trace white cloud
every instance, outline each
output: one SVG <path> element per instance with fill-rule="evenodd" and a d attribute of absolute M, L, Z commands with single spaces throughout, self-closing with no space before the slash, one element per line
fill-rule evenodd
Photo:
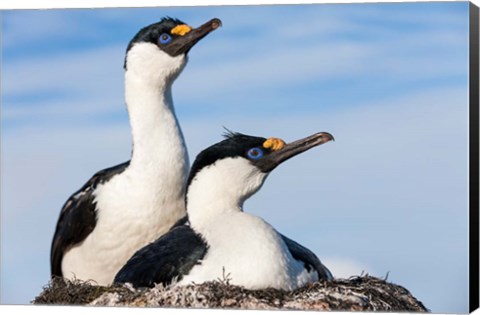
<path fill-rule="evenodd" d="M 29 11 L 24 11 L 20 14 L 14 11 L 5 11 L 3 18 L 4 23 L 2 33 L 2 43 L 5 49 L 13 48 L 26 43 L 39 43 L 44 37 L 53 38 L 63 38 L 71 36 L 72 32 L 78 32 L 77 25 L 73 23 L 69 20 L 68 16 L 64 14 L 58 14 L 63 11 L 27 10 Z"/>
<path fill-rule="evenodd" d="M 394 36 L 388 36 L 390 31 L 376 27 L 376 32 L 385 33 L 361 41 L 351 37 L 338 39 L 334 34 L 346 34 L 353 29 L 358 34 L 373 34 L 372 25 L 353 22 L 348 15 L 333 14 L 328 10 L 313 10 L 311 14 L 293 15 L 302 17 L 302 23 L 274 23 L 280 18 L 274 14 L 268 14 L 260 33 L 269 35 L 235 36 L 241 29 L 257 26 L 259 12 L 270 12 L 259 9 L 256 14 L 242 22 L 238 21 L 240 15 L 231 9 L 226 16 L 226 24 L 203 42 L 192 53 L 190 64 L 175 85 L 175 100 L 182 104 L 208 103 L 211 108 L 229 110 L 225 103 L 253 111 L 262 100 L 248 95 L 269 96 L 268 100 L 274 102 L 279 88 L 283 91 L 287 89 L 302 91 L 302 85 L 316 82 L 319 89 L 325 88 L 323 84 L 334 79 L 364 81 L 371 80 L 372 84 L 386 81 L 399 86 L 415 84 L 424 80 L 436 80 L 454 77 L 466 76 L 468 63 L 466 52 L 467 37 L 460 27 L 449 30 L 430 28 L 413 33 L 396 31 Z M 126 44 L 107 44 L 103 46 L 87 50 L 25 59 L 5 60 L 2 70 L 2 88 L 4 99 L 3 114 L 6 120 L 20 118 L 42 120 L 60 120 L 68 115 L 72 117 L 94 115 L 107 111 L 124 111 L 123 96 L 123 56 Z M 26 32 L 19 19 L 8 19 L 14 24 L 6 36 L 24 37 L 21 32 Z M 49 23 L 62 26 L 67 16 L 57 12 Z M 40 36 L 56 35 L 53 29 L 47 25 L 43 32 L 40 26 Z M 70 31 L 71 36 L 85 31 L 76 26 Z M 453 25 L 460 24 L 458 17 L 451 17 Z M 294 34 L 299 34 L 293 45 L 289 44 Z M 31 17 L 38 22 L 42 17 L 38 13 Z M 353 9 L 349 15 L 359 15 Z M 102 15 L 109 16 L 109 11 L 104 11 Z M 372 17 L 379 12 L 372 10 Z M 323 11 L 323 18 L 317 17 Z M 203 78 L 208 72 L 208 80 Z"/>
<path fill-rule="evenodd" d="M 366 47 L 360 44 L 339 43 L 334 45 L 322 44 L 313 45 L 308 47 L 292 48 L 286 51 L 263 51 L 234 60 L 222 60 L 206 65 L 196 64 L 197 68 L 188 70 L 189 75 L 179 78 L 179 82 L 187 88 L 184 89 L 192 91 L 189 95 L 205 98 L 221 91 L 226 94 L 233 92 L 242 93 L 248 88 L 253 91 L 276 87 L 286 87 L 294 83 L 302 83 L 310 80 L 332 78 L 357 73 L 361 65 L 360 60 L 364 58 Z M 207 70 L 210 74 L 209 80 L 197 81 Z"/>
<path fill-rule="evenodd" d="M 301 89 L 301 84 L 317 81 L 322 87 L 322 80 L 346 79 L 356 76 L 369 78 L 373 75 L 378 79 L 395 80 L 399 83 L 448 76 L 458 76 L 466 73 L 468 58 L 462 58 L 454 47 L 467 47 L 467 35 L 461 28 L 446 30 L 428 29 L 413 33 L 397 31 L 395 36 L 388 36 L 388 30 L 352 21 L 349 17 L 358 13 L 327 15 L 323 18 L 315 17 L 322 10 L 314 10 L 310 15 L 303 16 L 302 23 L 269 23 L 265 26 L 268 31 L 268 42 L 261 36 L 237 37 L 223 36 L 222 32 L 229 34 L 256 25 L 258 17 L 252 17 L 243 22 L 237 21 L 238 15 L 231 12 L 226 16 L 237 22 L 225 26 L 199 45 L 198 53 L 193 52 L 191 64 L 177 82 L 178 99 L 187 102 L 207 102 L 210 97 L 220 94 L 242 96 L 246 87 L 259 92 L 278 87 Z M 18 96 L 59 93 L 58 102 L 79 103 L 82 98 L 95 105 L 113 99 L 121 102 L 123 85 L 122 67 L 126 43 L 66 54 L 41 56 L 32 55 L 3 64 L 2 90 L 7 100 Z M 365 33 L 371 34 L 384 32 L 384 36 L 358 41 L 353 38 L 336 39 L 332 34 L 355 30 L 356 34 L 361 34 L 361 27 L 366 28 Z M 13 25 L 7 36 L 23 38 L 22 19 L 7 19 Z M 69 33 L 68 26 L 55 29 L 38 27 L 36 38 L 41 38 L 49 34 Z M 50 23 L 56 25 L 69 24 L 66 15 L 52 13 Z M 4 109 L 6 115 L 15 114 L 22 105 L 22 101 L 17 101 Z M 288 44 L 291 39 L 285 34 L 299 34 L 299 39 L 294 41 L 295 45 Z M 74 20 L 72 28 L 79 32 L 81 20 Z M 264 10 L 270 19 L 279 20 L 278 16 L 268 15 L 269 10 Z M 38 107 L 48 106 L 49 100 L 44 103 L 38 101 Z M 41 19 L 38 13 L 33 15 L 34 21 Z M 92 106 L 92 111 L 96 108 L 102 110 L 102 106 Z M 437 20 L 441 15 L 436 16 L 427 18 Z M 209 80 L 204 79 L 205 73 L 209 73 Z M 369 9 L 361 13 L 368 16 Z M 104 11 L 103 15 L 108 16 L 110 11 Z M 451 22 L 459 24 L 458 18 Z"/>
<path fill-rule="evenodd" d="M 45 56 L 34 57 L 23 60 L 16 60 L 12 62 L 5 62 L 2 72 L 4 78 L 2 84 L 3 93 L 6 97 L 21 95 L 30 95 L 34 93 L 42 93 L 55 91 L 61 95 L 72 93 L 91 93 L 98 94 L 105 91 L 102 87 L 104 85 L 108 87 L 107 92 L 117 84 L 118 89 L 122 89 L 123 75 L 123 61 L 126 45 L 112 45 L 89 50 L 72 52 L 49 57 Z"/>

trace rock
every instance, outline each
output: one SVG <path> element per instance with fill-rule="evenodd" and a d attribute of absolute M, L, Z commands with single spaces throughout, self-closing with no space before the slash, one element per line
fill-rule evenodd
<path fill-rule="evenodd" d="M 87 305 L 113 306 L 133 306 L 195 308 L 264 309 L 344 311 L 383 311 L 406 312 L 429 312 L 422 303 L 412 296 L 409 291 L 398 285 L 389 283 L 384 280 L 366 275 L 352 277 L 348 279 L 337 279 L 327 282 L 318 282 L 290 292 L 275 289 L 255 290 L 248 290 L 238 286 L 231 285 L 225 280 L 185 286 L 170 286 L 166 287 L 159 285 L 151 289 L 145 288 L 135 289 L 129 285 L 116 285 L 108 287 L 98 286 L 90 282 L 71 281 L 60 279 L 53 279 L 33 302 L 35 304 Z"/>

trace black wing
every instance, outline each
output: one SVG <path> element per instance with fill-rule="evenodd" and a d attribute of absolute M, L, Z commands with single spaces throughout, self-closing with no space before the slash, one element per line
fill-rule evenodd
<path fill-rule="evenodd" d="M 62 208 L 57 224 L 51 247 L 51 276 L 57 276 L 62 277 L 61 263 L 64 255 L 67 250 L 73 246 L 83 241 L 93 230 L 96 224 L 96 213 L 94 197 L 92 193 L 98 185 L 107 181 L 115 175 L 122 173 L 128 166 L 130 161 L 121 164 L 98 172 L 79 190 L 68 199 Z"/>
<path fill-rule="evenodd" d="M 144 247 L 136 252 L 115 276 L 114 283 L 130 283 L 135 287 L 153 287 L 156 283 L 169 284 L 176 278 L 179 280 L 192 269 L 194 265 L 199 263 L 203 258 L 208 250 L 208 246 L 204 240 L 188 225 L 178 225 L 155 241 Z"/>
<path fill-rule="evenodd" d="M 285 236 L 281 234 L 280 235 L 286 244 L 294 259 L 304 262 L 305 268 L 310 271 L 312 268 L 316 270 L 320 279 L 329 280 L 333 279 L 332 275 L 328 268 L 323 265 L 319 259 L 313 252 L 294 241 Z"/>

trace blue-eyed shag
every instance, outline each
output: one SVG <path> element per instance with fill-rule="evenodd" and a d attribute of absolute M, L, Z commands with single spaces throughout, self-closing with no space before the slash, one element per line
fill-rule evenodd
<path fill-rule="evenodd" d="M 137 287 L 151 287 L 158 283 L 184 285 L 222 279 L 226 274 L 230 284 L 243 286 L 248 289 L 259 289 L 272 288 L 292 290 L 320 279 L 327 280 L 332 279 L 332 275 L 313 252 L 279 233 L 269 224 L 261 218 L 243 211 L 244 201 L 259 190 L 267 176 L 272 170 L 284 161 L 309 149 L 334 139 L 329 133 L 322 132 L 288 144 L 277 138 L 268 138 L 256 137 L 235 133 L 228 134 L 226 139 L 202 151 L 197 157 L 191 168 L 188 181 L 186 199 L 188 220 L 187 224 L 175 226 L 167 233 L 154 242 L 139 250 L 116 275 L 114 283 L 130 283 Z"/>
<path fill-rule="evenodd" d="M 170 229 L 174 223 L 185 215 L 184 195 L 189 163 L 183 136 L 173 108 L 172 85 L 187 63 L 187 54 L 196 43 L 221 25 L 220 19 L 213 19 L 197 28 L 193 28 L 177 19 L 165 18 L 159 22 L 143 27 L 128 44 L 124 63 L 125 75 L 125 98 L 132 130 L 133 146 L 131 159 L 125 163 L 98 172 L 79 190 L 66 201 L 60 213 L 51 247 L 51 275 L 72 279 L 93 280 L 100 285 L 110 284 L 118 271 L 138 249 L 153 241 Z"/>

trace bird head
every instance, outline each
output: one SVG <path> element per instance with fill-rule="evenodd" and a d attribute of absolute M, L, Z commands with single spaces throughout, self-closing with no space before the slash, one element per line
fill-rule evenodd
<path fill-rule="evenodd" d="M 211 32 L 221 26 L 221 21 L 216 18 L 212 19 L 204 24 L 197 28 L 193 28 L 180 20 L 167 17 L 158 22 L 142 28 L 133 38 L 128 45 L 125 58 L 124 67 L 127 72 L 134 72 L 137 77 L 144 78 L 151 82 L 156 82 L 156 80 L 163 80 L 172 81 L 179 75 L 186 63 L 187 59 L 187 54 L 194 45 Z"/>
<path fill-rule="evenodd" d="M 226 139 L 202 151 L 197 157 L 192 166 L 187 183 L 187 204 L 193 199 L 223 202 L 225 206 L 237 205 L 241 207 L 245 200 L 260 189 L 267 175 L 279 165 L 285 161 L 301 153 L 334 139 L 332 135 L 326 132 L 317 133 L 310 136 L 287 144 L 279 138 L 267 138 L 251 136 L 231 132 L 226 135 Z"/>

